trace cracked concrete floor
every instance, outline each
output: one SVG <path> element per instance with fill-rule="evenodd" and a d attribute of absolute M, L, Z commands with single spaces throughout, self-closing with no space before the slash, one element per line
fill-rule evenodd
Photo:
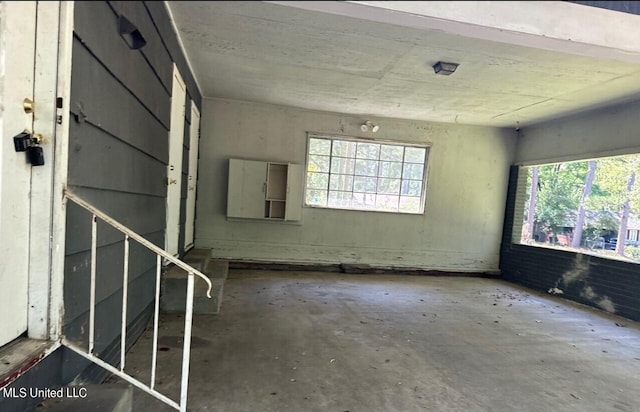
<path fill-rule="evenodd" d="M 220 316 L 195 316 L 194 321 L 188 410 L 193 411 L 466 411 L 640 411 L 640 324 L 551 296 L 533 292 L 500 280 L 469 277 L 426 277 L 395 275 L 353 275 L 332 273 L 253 271 L 230 271 Z M 183 316 L 162 316 L 159 346 L 158 390 L 178 399 Z M 127 355 L 127 370 L 148 382 L 152 333 L 149 329 Z M 158 412 L 172 409 L 136 389 L 133 410 Z"/>

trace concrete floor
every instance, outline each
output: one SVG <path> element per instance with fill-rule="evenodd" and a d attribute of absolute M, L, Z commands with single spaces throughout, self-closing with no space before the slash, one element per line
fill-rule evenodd
<path fill-rule="evenodd" d="M 389 275 L 355 275 L 301 272 L 231 271 L 225 289 L 221 315 L 195 317 L 188 410 L 200 411 L 437 411 L 640 411 L 640 324 L 494 279 Z M 177 399 L 183 317 L 164 316 L 161 323 L 159 389 Z M 149 375 L 151 332 L 147 332 L 127 356 L 128 370 L 145 379 Z M 134 411 L 157 411 L 172 410 L 137 389 L 134 395 Z"/>

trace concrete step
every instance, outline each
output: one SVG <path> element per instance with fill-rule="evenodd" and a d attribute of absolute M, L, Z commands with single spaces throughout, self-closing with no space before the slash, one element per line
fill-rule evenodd
<path fill-rule="evenodd" d="M 228 262 L 224 260 L 210 259 L 210 249 L 193 249 L 185 256 L 183 260 L 206 275 L 212 283 L 211 299 L 206 297 L 207 284 L 196 276 L 194 287 L 194 314 L 219 314 L 221 306 L 225 280 L 228 274 Z M 162 277 L 160 306 L 163 313 L 181 314 L 185 313 L 187 276 L 187 272 L 174 266 L 168 268 Z"/>
<path fill-rule="evenodd" d="M 206 272 L 210 274 L 213 278 L 226 280 L 228 275 L 229 267 L 229 263 L 227 260 L 215 259 L 210 259 L 206 268 Z"/>
<path fill-rule="evenodd" d="M 69 386 L 58 389 L 52 389 L 56 394 L 52 393 L 49 398 L 44 400 L 35 410 L 37 412 L 80 412 L 90 411 L 113 412 L 132 412 L 133 387 L 128 384 L 117 383 L 115 384 L 90 384 L 79 386 Z"/>
<path fill-rule="evenodd" d="M 182 260 L 186 263 L 192 266 L 202 272 L 206 271 L 206 266 L 210 259 L 211 249 L 192 249 L 186 254 Z"/>

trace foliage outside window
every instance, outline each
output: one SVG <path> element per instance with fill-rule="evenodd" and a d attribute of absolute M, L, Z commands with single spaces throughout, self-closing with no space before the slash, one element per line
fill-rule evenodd
<path fill-rule="evenodd" d="M 429 147 L 396 143 L 383 143 L 367 140 L 310 135 L 308 148 L 305 204 L 309 206 L 332 208 L 419 214 L 424 212 L 424 197 L 426 181 L 426 167 Z"/>
<path fill-rule="evenodd" d="M 640 182 L 636 182 L 640 175 L 640 154 L 585 161 L 544 165 L 523 168 L 528 174 L 527 195 L 521 239 L 521 243 L 527 244 L 553 246 L 613 257 L 626 258 L 640 262 Z"/>

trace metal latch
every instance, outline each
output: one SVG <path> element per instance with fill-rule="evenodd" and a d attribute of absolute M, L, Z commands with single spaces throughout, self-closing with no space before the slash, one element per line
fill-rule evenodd
<path fill-rule="evenodd" d="M 41 166 L 45 164 L 43 150 L 40 145 L 42 142 L 43 138 L 41 134 L 31 134 L 26 130 L 13 137 L 15 152 L 27 152 L 27 160 L 34 166 Z"/>

